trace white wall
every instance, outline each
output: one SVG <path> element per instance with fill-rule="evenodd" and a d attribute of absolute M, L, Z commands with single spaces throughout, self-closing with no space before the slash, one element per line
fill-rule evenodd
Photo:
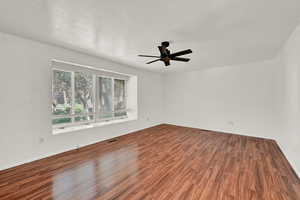
<path fill-rule="evenodd" d="M 285 70 L 283 74 L 284 78 L 284 112 L 285 125 L 284 134 L 280 137 L 278 141 L 282 149 L 300 177 L 300 24 L 294 32 L 287 42 L 283 50 L 282 55 L 284 70 Z"/>
<path fill-rule="evenodd" d="M 0 118 L 0 169 L 7 168 L 22 163 L 54 154 L 75 148 L 77 145 L 81 146 L 117 136 L 130 132 L 162 123 L 163 119 L 162 107 L 163 103 L 162 75 L 160 74 L 139 70 L 94 57 L 82 54 L 61 48 L 40 43 L 6 34 L 0 33 L 0 53 L 1 57 L 0 76 L 0 109 L 1 113 Z M 51 68 L 50 63 L 51 59 L 55 59 L 93 66 L 128 74 L 138 75 L 138 120 L 75 132 L 56 135 L 52 135 L 51 118 Z M 41 144 L 41 138 L 46 139 Z"/>
<path fill-rule="evenodd" d="M 205 129 L 222 131 L 253 136 L 271 138 L 276 139 L 281 132 L 282 128 L 281 118 L 282 106 L 282 68 L 280 58 L 267 61 L 236 66 L 228 66 L 181 73 L 174 73 L 165 76 L 165 110 L 167 123 L 200 128 Z"/>

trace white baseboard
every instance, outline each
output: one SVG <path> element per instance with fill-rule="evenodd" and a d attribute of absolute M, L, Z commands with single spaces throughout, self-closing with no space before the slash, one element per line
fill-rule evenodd
<path fill-rule="evenodd" d="M 65 150 L 49 153 L 45 154 L 40 156 L 25 160 L 12 163 L 12 164 L 3 165 L 0 167 L 0 171 L 12 168 L 21 165 L 35 161 L 46 158 L 52 156 L 69 151 L 74 150 L 78 148 L 79 147 L 75 146 L 74 147 L 63 149 Z M 137 129 L 131 130 L 125 133 L 123 133 L 119 135 L 111 137 L 101 139 L 101 140 L 96 141 L 84 144 L 81 144 L 80 148 L 83 147 L 97 143 L 103 141 L 107 140 L 124 135 L 125 135 L 138 131 L 155 126 L 156 126 L 163 123 L 155 123 L 146 127 Z"/>
<path fill-rule="evenodd" d="M 1 166 L 0 171 L 15 167 L 19 166 L 20 165 L 21 165 L 35 161 L 45 158 L 56 155 L 62 153 L 72 150 L 76 149 L 78 147 L 73 147 L 75 148 L 69 148 L 62 151 L 55 152 L 42 155 L 43 156 L 40 156 L 26 160 L 21 161 L 13 163 L 14 164 L 10 164 L 3 166 Z M 85 146 L 87 146 L 86 144 Z"/>

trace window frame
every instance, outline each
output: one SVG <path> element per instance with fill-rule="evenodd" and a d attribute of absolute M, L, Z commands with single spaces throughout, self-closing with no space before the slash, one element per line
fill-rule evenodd
<path fill-rule="evenodd" d="M 51 109 L 51 116 L 52 128 L 53 130 L 60 129 L 64 129 L 70 127 L 74 127 L 84 125 L 90 125 L 95 123 L 108 122 L 124 119 L 128 118 L 128 110 L 129 112 L 128 105 L 128 78 L 123 78 L 119 76 L 113 76 L 113 71 L 108 75 L 102 74 L 106 71 L 98 70 L 102 73 L 97 73 L 97 70 L 85 69 L 84 66 L 73 64 L 75 65 L 70 65 L 70 68 L 74 67 L 74 69 L 65 69 L 65 67 L 52 66 L 51 72 L 52 76 L 51 83 L 51 101 L 53 100 L 54 80 L 54 71 L 71 72 L 71 87 L 72 91 L 71 100 L 71 114 L 63 115 L 54 115 Z M 74 109 L 75 105 L 75 72 L 80 72 L 92 75 L 93 79 L 93 112 L 91 113 L 76 114 Z M 112 79 L 112 93 L 113 117 L 100 119 L 100 110 L 98 109 L 99 101 L 99 77 L 108 78 Z M 115 98 L 114 93 L 114 83 L 115 79 L 122 80 L 124 81 L 125 86 L 124 90 L 125 94 L 125 106 L 127 108 L 123 111 L 127 111 L 126 115 L 122 116 L 115 117 L 114 98 Z M 71 118 L 71 122 L 58 124 L 53 124 L 53 119 L 61 119 L 64 118 Z M 80 117 L 82 116 L 93 116 L 93 120 L 78 121 L 77 123 L 75 120 L 76 117 Z M 81 68 L 78 71 L 77 68 Z"/>

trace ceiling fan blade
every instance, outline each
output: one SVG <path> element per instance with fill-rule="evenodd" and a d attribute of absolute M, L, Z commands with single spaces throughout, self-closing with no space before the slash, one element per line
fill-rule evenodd
<path fill-rule="evenodd" d="M 189 49 L 187 50 L 186 50 L 174 53 L 169 55 L 170 59 L 171 58 L 179 56 L 189 54 L 193 52 L 191 51 L 193 50 Z"/>
<path fill-rule="evenodd" d="M 139 55 L 137 56 L 144 57 L 149 57 L 156 58 L 160 58 L 160 56 L 156 56 L 148 55 Z"/>
<path fill-rule="evenodd" d="M 171 60 L 178 61 L 187 62 L 191 60 L 188 58 L 174 57 L 172 57 Z"/>
<path fill-rule="evenodd" d="M 150 64 L 161 60 L 162 59 L 158 59 L 151 61 L 146 63 L 146 64 Z"/>

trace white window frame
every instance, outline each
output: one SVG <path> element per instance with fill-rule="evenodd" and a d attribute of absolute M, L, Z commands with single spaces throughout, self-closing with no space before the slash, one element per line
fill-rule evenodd
<path fill-rule="evenodd" d="M 51 92 L 51 96 L 53 100 L 53 91 L 54 87 L 53 82 L 54 76 L 53 78 L 53 73 L 56 69 L 57 71 L 70 72 L 71 74 L 71 86 L 72 90 L 71 109 L 71 114 L 67 115 L 53 115 L 51 110 L 52 120 L 56 119 L 67 118 L 71 118 L 71 122 L 67 123 L 56 124 L 52 124 L 53 130 L 65 129 L 71 127 L 75 127 L 85 125 L 90 125 L 95 124 L 99 125 L 99 123 L 115 121 L 119 121 L 128 118 L 128 112 L 129 110 L 127 106 L 128 90 L 128 83 L 129 75 L 125 75 L 114 72 L 104 70 L 96 69 L 91 69 L 91 67 L 81 65 L 62 61 L 58 61 L 54 60 L 52 63 L 52 68 L 51 72 L 52 76 L 51 83 L 52 87 Z M 114 87 L 114 83 L 115 79 L 122 80 L 125 82 L 125 104 L 127 115 L 122 116 L 100 119 L 100 110 L 98 109 L 99 101 L 99 77 L 109 78 L 112 79 L 112 95 L 113 115 L 115 115 L 114 104 L 114 97 L 115 99 L 114 92 L 115 88 Z M 75 72 L 82 72 L 93 76 L 93 112 L 84 114 L 75 114 L 74 108 L 75 102 Z M 89 116 L 93 116 L 93 120 L 89 120 L 76 122 L 75 118 L 79 116 Z M 61 66 L 57 66 L 57 63 L 62 65 Z M 53 64 L 54 61 L 56 64 Z"/>

